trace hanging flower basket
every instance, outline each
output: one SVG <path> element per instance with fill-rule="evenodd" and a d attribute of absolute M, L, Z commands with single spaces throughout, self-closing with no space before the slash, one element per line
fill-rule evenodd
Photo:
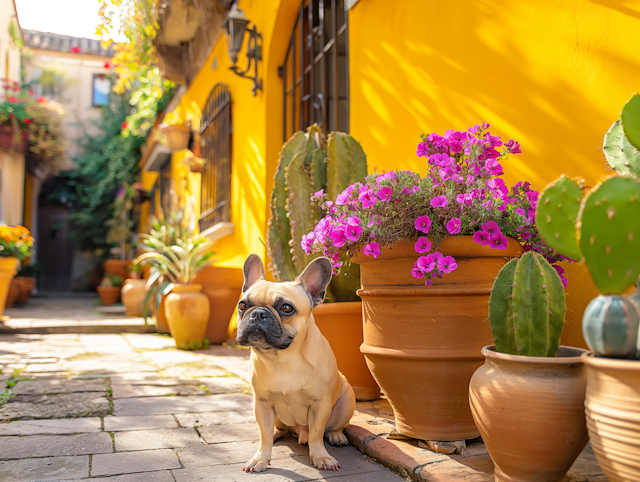
<path fill-rule="evenodd" d="M 163 125 L 160 129 L 164 137 L 166 145 L 172 152 L 176 152 L 180 150 L 188 148 L 191 131 L 190 127 L 183 125 Z"/>
<path fill-rule="evenodd" d="M 28 142 L 27 136 L 24 132 L 20 137 L 20 141 L 15 143 L 14 138 L 14 127 L 10 125 L 0 125 L 0 148 L 5 151 L 8 151 L 25 154 L 27 152 Z"/>

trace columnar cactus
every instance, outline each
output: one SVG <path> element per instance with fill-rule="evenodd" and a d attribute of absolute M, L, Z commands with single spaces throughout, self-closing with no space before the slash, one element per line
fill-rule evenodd
<path fill-rule="evenodd" d="M 295 133 L 284 145 L 281 152 L 271 199 L 271 218 L 269 222 L 267 247 L 271 261 L 270 267 L 276 281 L 292 281 L 315 256 L 305 254 L 300 244 L 303 235 L 311 231 L 322 217 L 322 212 L 318 205 L 310 199 L 313 193 L 325 189 L 330 200 L 335 200 L 336 196 L 354 182 L 363 181 L 367 174 L 366 156 L 359 143 L 350 135 L 334 131 L 328 135 L 326 141 L 320 127 L 316 123 L 308 128 L 306 133 L 301 131 Z M 329 298 L 335 301 L 348 301 L 357 299 L 355 292 L 359 287 L 359 265 L 352 264 L 346 272 L 335 277 L 329 288 Z"/>
<path fill-rule="evenodd" d="M 520 258 L 509 261 L 500 271 L 494 282 L 489 303 L 489 319 L 497 351 L 503 353 L 530 356 L 545 356 L 552 357 L 556 355 L 560 342 L 560 338 L 564 324 L 566 308 L 565 295 L 561 279 L 556 271 L 541 255 L 528 251 Z"/>

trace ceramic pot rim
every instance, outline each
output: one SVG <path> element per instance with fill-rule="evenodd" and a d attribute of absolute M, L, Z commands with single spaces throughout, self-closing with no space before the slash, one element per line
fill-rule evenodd
<path fill-rule="evenodd" d="M 128 285 L 134 285 L 138 284 L 142 285 L 146 285 L 147 280 L 145 279 L 137 279 L 129 278 L 124 281 L 123 286 Z"/>
<path fill-rule="evenodd" d="M 601 357 L 592 352 L 586 352 L 581 355 L 581 361 L 586 365 L 598 369 L 611 369 L 627 371 L 633 371 L 640 372 L 640 360 L 621 359 Z"/>
<path fill-rule="evenodd" d="M 485 358 L 495 360 L 517 363 L 524 363 L 544 366 L 545 365 L 569 365 L 582 364 L 582 357 L 588 353 L 587 350 L 579 348 L 560 345 L 560 348 L 576 352 L 575 356 L 538 357 L 532 356 L 511 355 L 509 354 L 499 353 L 495 351 L 495 345 L 486 345 L 481 351 Z"/>
<path fill-rule="evenodd" d="M 312 313 L 315 315 L 325 315 L 344 314 L 348 314 L 356 312 L 361 313 L 362 311 L 362 301 L 355 301 L 353 302 L 338 302 L 324 303 L 320 305 L 313 309 Z"/>
<path fill-rule="evenodd" d="M 201 292 L 203 285 L 201 284 L 189 283 L 191 284 L 174 284 L 174 285 L 171 291 L 173 293 L 188 293 Z"/>
<path fill-rule="evenodd" d="M 489 246 L 483 246 L 473 241 L 473 236 L 469 235 L 463 236 L 447 236 L 441 243 L 437 249 L 445 255 L 450 255 L 456 257 L 501 257 L 505 258 L 517 257 L 521 255 L 523 251 L 522 247 L 514 238 L 508 237 L 508 246 L 505 250 L 493 249 Z M 386 260 L 402 258 L 416 258 L 418 255 L 415 250 L 413 242 L 409 242 L 405 239 L 401 239 L 394 246 L 381 246 L 381 258 Z M 361 248 L 350 257 L 351 261 L 357 264 L 361 264 L 377 260 L 372 257 L 364 255 Z"/>

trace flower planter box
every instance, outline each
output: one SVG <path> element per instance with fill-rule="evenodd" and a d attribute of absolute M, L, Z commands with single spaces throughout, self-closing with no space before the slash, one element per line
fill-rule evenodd
<path fill-rule="evenodd" d="M 377 259 L 358 253 L 352 260 L 360 265 L 362 290 L 357 291 L 363 302 L 364 341 L 361 348 L 372 374 L 393 408 L 398 432 L 410 437 L 429 440 L 452 441 L 474 438 L 479 435 L 469 407 L 469 382 L 474 372 L 485 361 L 480 349 L 493 342 L 487 315 L 487 307 L 493 280 L 509 258 L 520 256 L 523 248 L 514 240 L 509 238 L 507 249 L 500 250 L 476 244 L 470 235 L 445 238 L 439 248 L 443 255 L 455 256 L 459 269 L 446 275 L 444 279 L 435 279 L 432 286 L 425 286 L 423 280 L 413 278 L 410 273 L 416 259 L 413 243 L 399 243 L 394 248 L 383 247 L 381 254 Z"/>

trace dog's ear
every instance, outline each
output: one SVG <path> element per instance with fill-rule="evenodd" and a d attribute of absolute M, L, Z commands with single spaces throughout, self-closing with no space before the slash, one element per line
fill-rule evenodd
<path fill-rule="evenodd" d="M 242 289 L 242 293 L 246 292 L 255 282 L 261 279 L 265 279 L 265 273 L 263 264 L 261 258 L 255 254 L 250 254 L 245 261 L 243 269 L 244 279 L 244 283 Z"/>
<path fill-rule="evenodd" d="M 330 261 L 325 257 L 320 257 L 313 260 L 295 280 L 301 284 L 310 296 L 312 303 L 312 309 L 323 302 L 325 297 L 326 288 L 332 277 L 332 267 Z"/>

